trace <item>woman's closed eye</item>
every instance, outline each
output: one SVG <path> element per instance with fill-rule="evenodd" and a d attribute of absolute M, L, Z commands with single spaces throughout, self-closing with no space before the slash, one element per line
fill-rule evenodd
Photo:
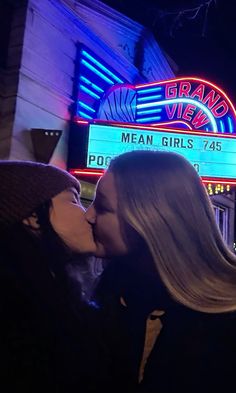
<path fill-rule="evenodd" d="M 70 194 L 71 202 L 74 204 L 81 205 L 81 202 L 79 192 L 78 194 L 77 190 L 73 189 L 71 191 L 70 189 Z"/>
<path fill-rule="evenodd" d="M 95 200 L 94 203 L 94 207 L 97 213 L 102 214 L 109 212 L 113 212 L 113 211 L 110 207 L 109 205 L 106 205 L 103 203 Z"/>
<path fill-rule="evenodd" d="M 99 203 L 95 201 L 94 203 L 94 207 L 97 213 L 102 213 L 106 212 L 106 207 L 100 203 Z"/>
<path fill-rule="evenodd" d="M 76 194 L 73 194 L 72 199 L 72 203 L 77 204 L 81 204 L 80 197 L 75 195 Z"/>

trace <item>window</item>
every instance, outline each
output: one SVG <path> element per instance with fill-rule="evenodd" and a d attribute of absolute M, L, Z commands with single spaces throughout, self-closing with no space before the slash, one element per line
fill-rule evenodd
<path fill-rule="evenodd" d="M 215 213 L 216 221 L 218 225 L 223 237 L 226 242 L 228 242 L 228 208 L 226 207 L 221 206 L 213 204 L 215 205 L 213 205 Z"/>

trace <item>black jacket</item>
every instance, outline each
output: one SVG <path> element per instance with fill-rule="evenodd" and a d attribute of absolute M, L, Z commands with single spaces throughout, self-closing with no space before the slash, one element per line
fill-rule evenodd
<path fill-rule="evenodd" d="M 103 308 L 104 312 L 110 315 L 113 320 L 117 319 L 119 328 L 116 335 L 116 339 L 120 338 L 119 351 L 119 357 L 124 359 L 129 370 L 132 383 L 129 387 L 130 391 L 136 391 L 144 393 L 227 393 L 236 391 L 235 381 L 236 349 L 236 313 L 216 314 L 209 314 L 193 311 L 172 301 L 167 294 L 164 295 L 165 313 L 160 317 L 162 324 L 162 329 L 147 360 L 142 382 L 138 385 L 139 370 L 144 347 L 147 320 L 154 309 L 159 309 L 159 301 L 164 288 L 157 288 L 158 281 L 140 273 L 137 265 L 130 266 L 127 262 L 114 261 L 104 273 L 97 290 L 97 298 Z"/>
<path fill-rule="evenodd" d="M 140 392 L 171 393 L 175 393 L 179 392 L 186 393 L 213 393 L 236 392 L 235 379 L 236 332 L 236 314 L 207 314 L 195 312 L 180 306 L 177 306 L 172 309 L 167 310 L 162 319 L 163 327 L 161 332 L 150 355 L 145 368 L 144 378 L 140 386 Z"/>
<path fill-rule="evenodd" d="M 73 293 L 69 293 L 71 286 L 67 279 L 64 269 L 58 255 L 58 261 L 48 261 L 32 243 L 32 253 L 26 252 L 22 241 L 22 248 L 19 243 L 17 248 L 13 244 L 11 250 L 3 244 L 0 250 L 0 387 L 0 393 L 11 393 L 21 391 L 25 393 L 40 393 L 44 392 L 57 393 L 79 393 L 96 392 L 101 391 L 110 392 L 111 388 L 112 378 L 110 371 L 110 359 L 109 352 L 104 342 L 103 336 L 105 331 L 97 309 L 83 302 L 79 296 L 80 290 L 75 291 L 73 282 Z M 51 266 L 58 266 L 56 271 L 51 270 Z"/>

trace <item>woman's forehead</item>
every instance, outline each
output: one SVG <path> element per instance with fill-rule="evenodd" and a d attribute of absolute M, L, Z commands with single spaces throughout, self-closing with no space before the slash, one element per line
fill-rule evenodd
<path fill-rule="evenodd" d="M 97 185 L 97 191 L 102 193 L 106 192 L 115 191 L 115 183 L 113 174 L 110 172 L 106 172 L 100 179 Z"/>
<path fill-rule="evenodd" d="M 99 181 L 96 190 L 96 198 L 101 198 L 105 200 L 111 200 L 114 202 L 116 202 L 117 198 L 117 194 L 115 185 L 114 176 L 111 172 L 106 172 L 103 176 Z"/>

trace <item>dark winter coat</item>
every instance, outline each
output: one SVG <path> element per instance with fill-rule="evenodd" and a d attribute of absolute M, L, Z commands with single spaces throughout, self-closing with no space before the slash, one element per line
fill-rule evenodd
<path fill-rule="evenodd" d="M 133 384 L 130 390 L 145 393 L 227 393 L 236 391 L 235 371 L 236 367 L 236 313 L 216 314 L 209 314 L 193 311 L 172 301 L 156 278 L 152 276 L 140 273 L 137 265 L 131 266 L 127 263 L 118 261 L 110 265 L 104 273 L 97 290 L 97 298 L 106 313 L 119 321 L 119 331 L 116 336 L 120 336 L 119 357 L 124 359 L 128 365 Z M 166 306 L 160 310 L 160 302 Z M 141 366 L 145 366 L 143 375 Z M 156 287 L 155 282 L 160 287 Z"/>
<path fill-rule="evenodd" d="M 109 352 L 104 343 L 102 322 L 97 309 L 84 303 L 79 295 L 80 287 L 75 292 L 74 283 L 72 292 L 59 256 L 57 260 L 48 261 L 43 254 L 36 248 L 36 244 L 32 243 L 32 254 L 24 246 L 24 239 L 22 238 L 22 245 L 15 246 L 13 238 L 11 250 L 3 241 L 0 251 L 0 387 L 0 393 L 14 393 L 18 392 L 31 393 L 47 392 L 54 393 L 86 393 L 102 391 L 110 393 L 112 376 L 110 372 L 110 361 Z"/>

